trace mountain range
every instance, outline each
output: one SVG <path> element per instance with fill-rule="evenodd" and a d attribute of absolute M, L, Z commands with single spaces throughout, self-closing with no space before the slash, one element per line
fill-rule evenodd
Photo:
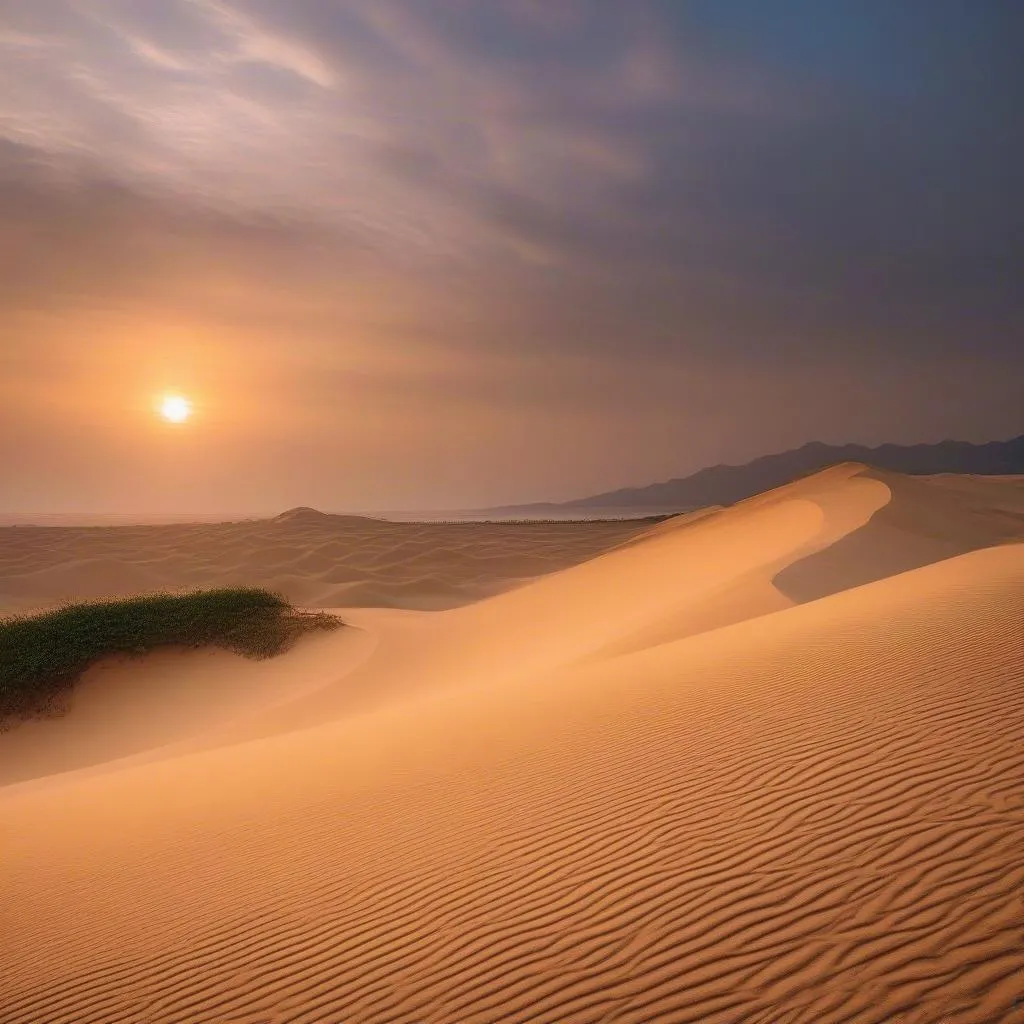
<path fill-rule="evenodd" d="M 1013 439 L 978 444 L 949 440 L 938 443 L 906 446 L 887 443 L 873 448 L 857 444 L 837 445 L 811 442 L 797 449 L 763 456 L 742 465 L 717 465 L 703 469 L 691 475 L 645 486 L 623 488 L 561 503 L 540 503 L 507 507 L 502 510 L 538 512 L 545 509 L 673 508 L 683 510 L 713 505 L 728 505 L 837 463 L 860 462 L 880 468 L 913 475 L 956 473 L 985 475 L 1024 474 L 1024 434 Z"/>

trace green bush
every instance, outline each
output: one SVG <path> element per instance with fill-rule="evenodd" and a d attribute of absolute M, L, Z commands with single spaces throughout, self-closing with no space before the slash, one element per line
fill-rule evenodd
<path fill-rule="evenodd" d="M 280 596 L 254 587 L 189 592 L 181 595 L 157 594 L 110 601 L 69 605 L 43 614 L 0 619 L 0 720 L 58 710 L 67 691 L 90 665 L 108 655 L 139 655 L 163 646 L 221 647 L 251 658 L 268 658 L 287 649 L 300 634 L 311 629 L 331 629 L 342 623 L 326 613 L 300 613 Z"/>

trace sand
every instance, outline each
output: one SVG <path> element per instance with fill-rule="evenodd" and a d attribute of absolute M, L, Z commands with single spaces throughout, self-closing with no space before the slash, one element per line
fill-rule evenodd
<path fill-rule="evenodd" d="M 508 525 L 493 523 L 438 524 L 395 523 L 367 517 L 323 514 L 310 509 L 296 509 L 274 519 L 215 524 L 207 523 L 130 526 L 0 526 L 0 613 L 31 612 L 69 600 L 96 599 L 146 591 L 244 585 L 268 587 L 307 607 L 366 606 L 438 609 L 452 607 L 496 593 L 537 576 L 581 562 L 642 532 L 649 524 L 635 521 Z"/>
<path fill-rule="evenodd" d="M 94 669 L 65 719 L 30 724 L 0 736 L 0 940 L 0 1022 L 91 1022 L 647 1022 L 1024 1022 L 1024 481 L 913 480 L 846 464 L 711 514 L 664 524 L 503 593 L 444 611 L 343 607 L 348 629 L 307 640 L 281 659 L 256 665 L 228 655 L 178 652 Z"/>

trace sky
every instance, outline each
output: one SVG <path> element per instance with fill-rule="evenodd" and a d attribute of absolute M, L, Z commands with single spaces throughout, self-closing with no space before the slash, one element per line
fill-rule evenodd
<path fill-rule="evenodd" d="M 463 508 L 569 498 L 673 477 L 807 443 L 985 441 L 1024 432 L 1020 393 L 1024 344 L 1024 136 L 1018 123 L 1024 100 L 1024 4 L 1012 0 L 116 0 L 0 0 L 0 512 L 272 512 L 300 504 L 335 510 Z M 177 426 L 154 415 L 154 401 L 168 391 L 189 397 L 194 415 Z"/>

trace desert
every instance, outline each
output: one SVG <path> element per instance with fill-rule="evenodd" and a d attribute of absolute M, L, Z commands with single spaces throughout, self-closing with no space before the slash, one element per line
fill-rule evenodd
<path fill-rule="evenodd" d="M 0 1024 L 1024 1024 L 1024 251 L 1023 0 L 0 0 Z"/>
<path fill-rule="evenodd" d="M 344 628 L 304 639 L 281 657 L 257 664 L 225 652 L 169 652 L 94 667 L 79 684 L 66 715 L 30 721 L 0 734 L 2 772 L 4 1021 L 812 1021 L 1010 1021 L 1020 1018 L 1024 962 L 1021 849 L 1024 832 L 1024 481 L 915 479 L 846 463 L 704 516 L 669 519 L 609 545 L 608 524 L 574 524 L 559 557 L 572 563 L 446 610 L 338 606 Z M 442 593 L 464 564 L 455 542 L 435 562 Z M 585 535 L 603 550 L 579 559 Z"/>

